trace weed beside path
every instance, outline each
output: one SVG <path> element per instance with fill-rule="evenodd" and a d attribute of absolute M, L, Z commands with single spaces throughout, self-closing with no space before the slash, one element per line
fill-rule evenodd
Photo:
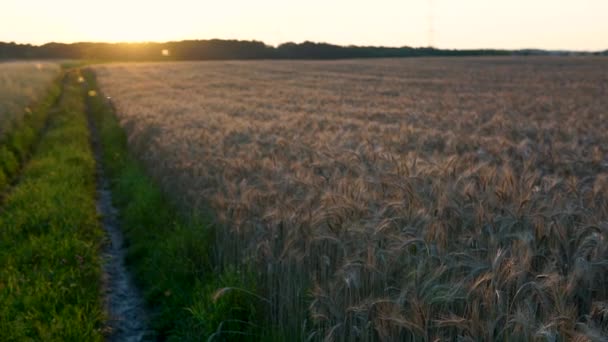
<path fill-rule="evenodd" d="M 108 237 L 108 242 L 104 247 L 103 256 L 105 261 L 103 267 L 103 279 L 102 284 L 105 309 L 108 315 L 108 341 L 127 342 L 136 342 L 154 340 L 154 332 L 147 328 L 148 315 L 140 292 L 134 283 L 131 275 L 125 264 L 126 248 L 117 209 L 113 205 L 112 197 L 109 181 L 105 174 L 103 163 L 103 147 L 100 140 L 99 132 L 91 114 L 91 109 L 87 105 L 88 121 L 96 163 L 97 185 L 97 207 L 102 219 L 102 225 Z M 90 99 L 85 103 L 89 104 L 96 102 L 92 99 L 98 95 L 93 92 L 88 94 Z"/>
<path fill-rule="evenodd" d="M 52 115 L 45 133 L 41 138 L 37 149 L 24 167 L 18 182 L 5 199 L 0 217 L 0 341 L 38 340 L 45 341 L 99 341 L 103 339 L 102 330 L 104 315 L 99 299 L 101 268 L 99 250 L 103 235 L 100 227 L 95 205 L 95 162 L 90 146 L 86 119 L 84 115 L 83 93 L 75 72 L 70 72 L 61 99 L 51 110 Z"/>
<path fill-rule="evenodd" d="M 181 213 L 148 175 L 137 159 L 129 152 L 126 134 L 116 119 L 111 105 L 106 101 L 97 87 L 93 72 L 86 71 L 85 76 L 88 86 L 99 96 L 89 97 L 88 108 L 98 130 L 103 153 L 103 163 L 113 196 L 114 204 L 118 209 L 127 247 L 127 264 L 132 270 L 136 282 L 141 288 L 146 302 L 151 312 L 150 323 L 160 340 L 200 341 L 212 336 L 212 340 L 283 340 L 270 337 L 273 331 L 264 325 L 264 302 L 249 293 L 256 292 L 254 283 L 244 283 L 242 275 L 233 269 L 220 268 L 214 263 L 212 245 L 215 233 L 206 220 Z"/>
<path fill-rule="evenodd" d="M 20 120 L 13 122 L 9 130 L 0 134 L 0 193 L 5 192 L 11 183 L 14 182 L 19 173 L 21 168 L 30 156 L 42 133 L 45 127 L 48 123 L 48 116 L 52 108 L 57 109 L 61 88 L 61 81 L 64 76 L 59 76 L 56 80 L 49 88 L 47 95 L 40 100 L 37 104 L 33 104 L 31 109 L 28 107 L 26 112 Z"/>

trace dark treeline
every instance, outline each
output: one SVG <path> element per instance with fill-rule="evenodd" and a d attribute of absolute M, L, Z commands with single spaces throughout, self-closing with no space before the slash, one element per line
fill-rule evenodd
<path fill-rule="evenodd" d="M 187 41 L 160 43 L 75 43 L 69 44 L 53 43 L 37 46 L 26 44 L 0 43 L 0 59 L 76 59 L 128 61 L 135 60 L 206 60 L 235 59 L 326 59 L 433 56 L 509 55 L 510 51 L 494 50 L 445 50 L 430 48 L 418 48 L 404 47 L 398 48 L 378 47 L 342 46 L 320 43 L 305 42 L 300 44 L 286 43 L 276 47 L 270 46 L 258 41 L 216 40 L 192 40 Z"/>
<path fill-rule="evenodd" d="M 210 60 L 233 59 L 330 59 L 398 57 L 437 56 L 447 56 L 517 55 L 557 54 L 553 52 L 538 50 L 520 50 L 516 51 L 484 49 L 472 50 L 450 50 L 430 48 L 354 46 L 341 46 L 322 43 L 305 42 L 301 43 L 286 43 L 276 47 L 270 46 L 258 41 L 216 40 L 195 40 L 161 43 L 50 43 L 39 46 L 26 44 L 6 43 L 0 42 L 0 59 L 76 59 L 130 61 L 153 60 Z M 568 52 L 561 52 L 560 54 L 568 54 Z"/>

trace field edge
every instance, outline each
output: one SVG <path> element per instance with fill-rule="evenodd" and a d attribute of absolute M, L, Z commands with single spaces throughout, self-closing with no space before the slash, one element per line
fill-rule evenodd
<path fill-rule="evenodd" d="M 141 289 L 151 314 L 151 327 L 161 339 L 185 341 L 198 341 L 204 338 L 222 338 L 257 341 L 262 340 L 283 340 L 278 329 L 266 325 L 264 303 L 256 294 L 256 285 L 243 267 L 215 265 L 213 258 L 214 225 L 209 217 L 181 212 L 172 200 L 148 174 L 138 158 L 129 151 L 126 133 L 120 125 L 110 102 L 105 98 L 97 85 L 95 73 L 88 68 L 83 73 L 92 96 L 88 98 L 89 114 L 99 133 L 104 167 L 113 193 L 114 204 L 118 210 L 127 246 L 127 264 L 131 269 L 137 284 Z"/>
<path fill-rule="evenodd" d="M 105 316 L 101 306 L 99 283 L 101 276 L 101 260 L 98 252 L 103 240 L 95 203 L 95 164 L 89 142 L 89 133 L 84 114 L 82 85 L 77 83 L 77 72 L 73 70 L 68 73 L 60 98 L 50 108 L 49 118 L 33 154 L 24 166 L 17 182 L 7 195 L 0 214 L 0 313 L 0 340 L 76 340 L 99 341 L 103 340 Z"/>
<path fill-rule="evenodd" d="M 16 179 L 29 157 L 33 154 L 37 144 L 49 119 L 49 110 L 58 103 L 65 76 L 65 71 L 61 70 L 49 86 L 45 94 L 38 102 L 30 104 L 27 108 L 24 117 L 19 122 L 13 122 L 7 130 L 0 135 L 0 192 L 5 191 Z"/>

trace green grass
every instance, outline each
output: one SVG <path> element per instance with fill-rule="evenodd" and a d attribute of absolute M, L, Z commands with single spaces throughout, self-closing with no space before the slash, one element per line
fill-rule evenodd
<path fill-rule="evenodd" d="M 51 86 L 46 96 L 38 103 L 32 106 L 33 109 L 25 113 L 22 119 L 12 124 L 9 131 L 0 136 L 0 191 L 3 191 L 18 174 L 20 166 L 30 157 L 32 150 L 38 138 L 38 133 L 42 130 L 45 125 L 50 108 L 55 104 L 60 93 L 60 82 L 61 78 L 58 78 Z"/>
<path fill-rule="evenodd" d="M 206 220 L 183 214 L 148 176 L 136 158 L 129 153 L 126 136 L 111 108 L 102 96 L 89 97 L 89 107 L 99 132 L 103 150 L 103 159 L 106 175 L 110 178 L 114 204 L 118 208 L 128 248 L 127 262 L 134 274 L 135 280 L 143 291 L 146 302 L 152 311 L 151 325 L 161 339 L 180 341 L 201 341 L 214 334 L 217 340 L 254 340 L 267 339 L 269 329 L 263 329 L 263 301 L 251 294 L 256 292 L 254 283 L 243 281 L 242 271 L 231 268 L 220 268 L 214 265 L 212 245 L 214 241 L 213 230 Z M 101 94 L 97 88 L 94 74 L 88 70 L 84 75 L 90 87 Z M 235 290 L 217 291 L 225 288 L 236 288 Z"/>
<path fill-rule="evenodd" d="M 99 254 L 103 233 L 100 227 L 95 205 L 95 163 L 89 143 L 89 134 L 84 114 L 83 91 L 72 72 L 68 81 L 65 85 L 62 99 L 51 112 L 48 128 L 40 140 L 37 148 L 23 169 L 18 182 L 7 196 L 0 210 L 0 341 L 98 341 L 103 339 L 101 329 L 104 317 L 100 299 L 101 260 Z M 15 168 L 14 162 L 24 159 L 22 153 L 15 153 L 15 157 L 2 167 L 10 169 Z M 36 127 L 30 126 L 33 132 L 38 131 L 39 121 L 34 121 Z M 25 133 L 26 141 L 33 139 Z M 12 149 L 8 152 L 18 152 Z"/>

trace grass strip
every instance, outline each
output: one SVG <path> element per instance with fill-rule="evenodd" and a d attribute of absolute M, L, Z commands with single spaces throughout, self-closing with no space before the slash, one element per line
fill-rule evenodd
<path fill-rule="evenodd" d="M 11 189 L 0 212 L 0 341 L 40 340 L 45 341 L 99 341 L 103 339 L 102 330 L 104 315 L 100 299 L 101 261 L 99 251 L 103 233 L 99 223 L 95 202 L 95 163 L 90 145 L 86 118 L 84 114 L 83 87 L 77 81 L 78 75 L 73 71 L 68 74 L 60 100 L 51 111 L 48 126 L 29 162 L 24 167 L 18 183 Z"/>
<path fill-rule="evenodd" d="M 41 101 L 27 108 L 22 120 L 12 124 L 9 130 L 0 137 L 0 191 L 3 191 L 19 173 L 20 168 L 30 156 L 39 134 L 43 129 L 47 121 L 49 111 L 52 106 L 56 104 L 61 90 L 61 81 L 64 75 L 60 75 L 51 85 L 47 94 Z"/>
<path fill-rule="evenodd" d="M 146 173 L 144 168 L 129 151 L 125 132 L 119 124 L 111 106 L 103 97 L 97 87 L 94 73 L 88 69 L 84 74 L 89 87 L 98 95 L 89 98 L 88 107 L 98 131 L 103 149 L 103 162 L 106 173 L 110 180 L 114 203 L 120 213 L 121 224 L 128 248 L 127 261 L 152 313 L 151 326 L 161 340 L 190 341 L 200 341 L 212 336 L 218 340 L 271 340 L 269 329 L 263 329 L 263 301 L 256 297 L 253 282 L 247 282 L 242 270 L 216 267 L 213 261 L 213 228 L 203 219 L 183 214 Z"/>

